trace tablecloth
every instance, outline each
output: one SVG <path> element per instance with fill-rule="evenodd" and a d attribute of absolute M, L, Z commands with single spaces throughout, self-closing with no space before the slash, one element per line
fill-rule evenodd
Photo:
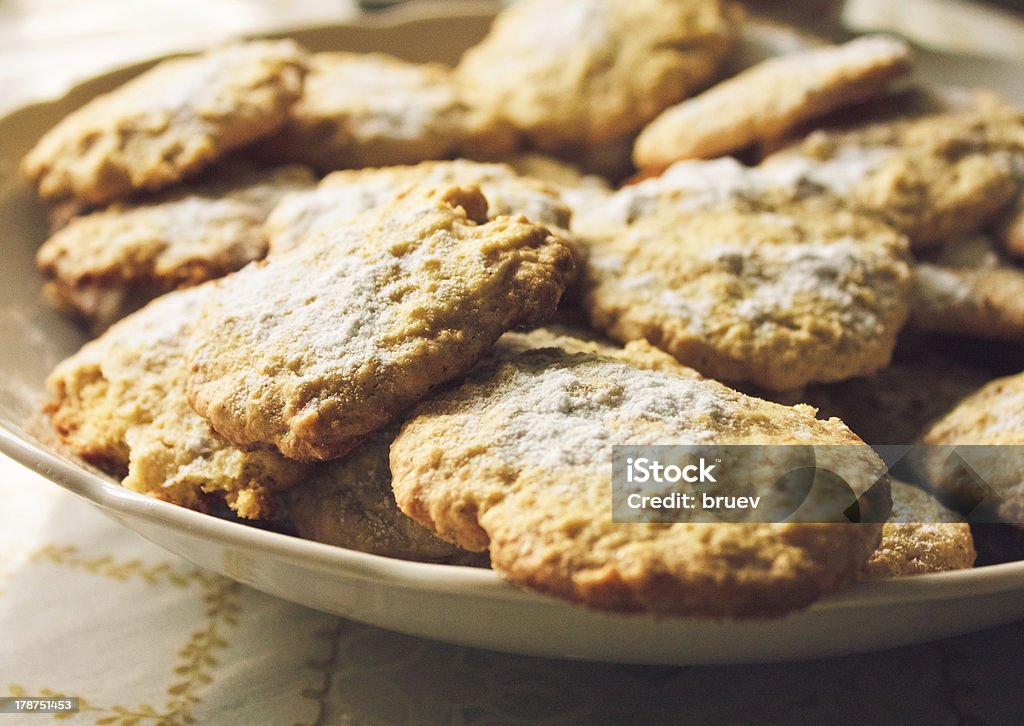
<path fill-rule="evenodd" d="M 934 643 L 857 656 L 787 664 L 704 667 L 646 667 L 550 660 L 475 650 L 386 632 L 279 600 L 188 564 L 116 524 L 86 502 L 0 456 L 0 696 L 79 696 L 81 711 L 63 716 L 0 714 L 0 726 L 51 722 L 114 724 L 244 724 L 783 723 L 1018 723 L 1024 667 L 1024 623 Z M 44 0 L 37 2 L 0 2 L 0 111 L 35 97 L 56 93 L 68 83 L 115 64 L 212 41 L 234 33 L 348 17 L 356 8 L 345 0 L 285 2 L 162 0 L 155 2 Z"/>

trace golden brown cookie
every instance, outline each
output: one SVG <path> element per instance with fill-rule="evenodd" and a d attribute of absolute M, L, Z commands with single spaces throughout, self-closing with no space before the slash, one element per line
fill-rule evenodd
<path fill-rule="evenodd" d="M 561 199 L 558 188 L 550 184 L 521 176 L 504 164 L 484 163 L 461 160 L 424 162 L 413 166 L 398 166 L 334 172 L 324 178 L 317 188 L 293 194 L 283 199 L 266 220 L 265 231 L 271 253 L 276 254 L 302 245 L 304 241 L 340 228 L 359 213 L 392 201 L 411 188 L 424 189 L 449 185 L 477 185 L 487 198 L 489 217 L 522 214 L 531 221 L 564 232 L 568 228 L 571 211 Z"/>
<path fill-rule="evenodd" d="M 741 149 L 755 142 L 781 137 L 808 119 L 880 94 L 895 79 L 910 71 L 910 49 L 900 40 L 879 36 L 858 38 L 842 45 L 806 50 L 764 61 L 694 97 L 664 111 L 639 134 L 634 147 L 633 160 L 639 168 L 664 168 L 676 161 L 695 158 L 710 158 Z"/>
<path fill-rule="evenodd" d="M 307 460 L 336 458 L 439 385 L 465 372 L 509 328 L 542 320 L 553 312 L 575 265 L 567 247 L 544 228 L 515 216 L 488 221 L 486 200 L 476 187 L 441 187 L 431 195 L 414 194 L 362 214 L 333 234 L 317 237 L 290 252 L 271 257 L 220 281 L 197 329 L 190 352 L 189 400 L 218 432 L 237 445 L 272 444 L 288 457 Z"/>
<path fill-rule="evenodd" d="M 971 529 L 961 516 L 943 506 L 926 492 L 910 484 L 891 480 L 893 511 L 891 519 L 883 525 L 881 542 L 864 567 L 861 579 L 870 580 L 971 568 L 974 564 L 976 555 Z"/>
<path fill-rule="evenodd" d="M 1000 340 L 1024 341 L 1024 271 L 1002 257 L 987 237 L 975 236 L 968 239 L 951 240 L 916 264 L 911 324 L 921 330 Z"/>
<path fill-rule="evenodd" d="M 997 379 L 988 383 L 961 401 L 923 434 L 920 441 L 930 447 L 922 457 L 921 466 L 926 480 L 932 487 L 940 500 L 968 513 L 981 505 L 984 514 L 992 514 L 1019 527 L 1024 526 L 1024 431 L 1024 373 Z"/>
<path fill-rule="evenodd" d="M 867 468 L 873 482 L 881 464 L 839 420 L 818 421 L 809 407 L 788 408 L 749 397 L 709 380 L 688 378 L 666 371 L 643 370 L 613 358 L 549 348 L 525 352 L 475 369 L 462 384 L 418 406 L 391 448 L 393 486 L 400 509 L 441 536 L 473 551 L 489 548 L 493 569 L 514 584 L 602 609 L 716 617 L 759 617 L 777 615 L 808 605 L 822 595 L 851 584 L 878 542 L 881 524 L 624 524 L 612 522 L 610 479 L 613 444 L 776 443 L 844 444 Z"/>
<path fill-rule="evenodd" d="M 302 538 L 382 556 L 411 560 L 455 564 L 486 564 L 486 555 L 468 552 L 435 537 L 429 531 L 407 517 L 397 508 L 391 488 L 389 449 L 397 430 L 389 429 L 373 434 L 342 459 L 317 465 L 305 481 L 281 495 L 283 513 L 278 519 Z"/>
<path fill-rule="evenodd" d="M 301 99 L 290 109 L 288 122 L 272 137 L 260 145 L 259 152 L 281 160 L 303 162 L 323 171 L 358 167 L 411 164 L 430 159 L 441 159 L 456 155 L 493 159 L 511 151 L 517 143 L 515 133 L 495 116 L 470 104 L 471 97 L 459 89 L 448 67 L 435 63 L 413 64 L 385 54 L 330 52 L 313 55 Z"/>
<path fill-rule="evenodd" d="M 907 352 L 900 345 L 892 364 L 871 376 L 855 378 L 833 384 L 809 386 L 799 399 L 819 409 L 821 415 L 839 418 L 867 443 L 873 445 L 909 445 L 915 443 L 928 425 L 944 414 L 960 400 L 988 380 L 989 376 L 981 371 L 966 367 L 929 348 Z"/>
<path fill-rule="evenodd" d="M 771 154 L 800 143 L 804 137 L 816 130 L 842 132 L 871 125 L 916 119 L 943 113 L 979 111 L 989 106 L 992 92 L 985 89 L 971 89 L 959 86 L 937 85 L 919 78 L 915 77 L 895 83 L 881 95 L 836 110 L 824 116 L 812 119 L 793 128 L 786 136 L 761 142 L 756 149 L 761 160 Z"/>
<path fill-rule="evenodd" d="M 945 113 L 873 124 L 844 131 L 820 131 L 811 134 L 797 147 L 770 158 L 766 164 L 781 164 L 780 171 L 790 166 L 794 174 L 801 170 L 818 184 L 845 198 L 850 205 L 875 214 L 909 236 L 915 248 L 922 248 L 977 231 L 989 223 L 1010 203 L 1017 191 L 1012 162 L 1019 127 L 1003 122 L 986 111 L 973 108 L 961 112 Z"/>
<path fill-rule="evenodd" d="M 309 467 L 286 459 L 268 447 L 236 448 L 224 441 L 189 407 L 185 387 L 187 371 L 184 355 L 188 335 L 201 304 L 212 293 L 210 283 L 187 290 L 169 293 L 111 327 L 106 333 L 57 366 L 47 381 L 51 396 L 49 410 L 56 430 L 79 456 L 122 479 L 126 488 L 194 509 L 209 510 L 217 501 L 224 501 L 242 517 L 261 519 L 272 514 L 274 494 L 300 482 Z"/>
<path fill-rule="evenodd" d="M 140 189 L 153 190 L 165 187 L 197 172 L 228 151 L 270 133 L 284 122 L 288 108 L 301 92 L 307 54 L 292 41 L 252 41 L 220 47 L 197 56 L 167 60 L 111 92 L 93 99 L 49 130 L 23 160 L 22 170 L 46 198 L 76 197 L 92 204 L 103 204 Z"/>
<path fill-rule="evenodd" d="M 953 117 L 957 123 L 944 122 L 940 115 L 937 121 L 924 121 L 916 131 L 918 138 L 911 140 L 918 144 L 922 139 L 958 153 L 985 153 L 1007 168 L 1017 188 L 1010 203 L 992 222 L 989 230 L 1003 252 L 1013 258 L 1024 257 L 1024 111 L 1008 103 L 1000 95 L 985 89 L 958 94 L 944 93 L 940 98 L 946 105 L 959 112 Z"/>
<path fill-rule="evenodd" d="M 649 215 L 605 238 L 589 237 L 582 282 L 583 304 L 595 327 L 618 341 L 645 339 L 706 375 L 728 381 L 748 382 L 770 390 L 787 391 L 810 383 L 832 381 L 872 373 L 888 364 L 897 334 L 906 319 L 911 280 L 905 240 L 885 224 L 829 205 L 806 202 L 758 212 L 726 204 L 689 215 Z"/>
<path fill-rule="evenodd" d="M 181 188 L 141 202 L 117 203 L 99 211 L 73 218 L 42 245 L 36 256 L 37 263 L 47 281 L 43 290 L 55 304 L 86 319 L 95 329 L 101 329 L 164 292 L 197 284 L 227 274 L 266 254 L 267 244 L 263 236 L 263 220 L 285 193 L 313 186 L 313 177 L 305 167 L 290 166 L 266 171 L 229 171 L 207 182 L 188 188 Z"/>
<path fill-rule="evenodd" d="M 636 130 L 667 106 L 692 93 L 712 78 L 736 40 L 737 8 L 719 0 L 564 0 L 555 4 L 541 0 L 523 0 L 503 10 L 482 42 L 466 52 L 456 69 L 458 79 L 473 101 L 513 123 L 537 149 L 554 150 L 575 146 L 593 146 L 613 141 Z"/>

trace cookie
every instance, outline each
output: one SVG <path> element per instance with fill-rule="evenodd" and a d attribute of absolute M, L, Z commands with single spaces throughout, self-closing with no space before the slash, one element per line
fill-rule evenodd
<path fill-rule="evenodd" d="M 903 482 L 891 480 L 893 511 L 890 520 L 883 525 L 881 542 L 864 567 L 862 579 L 871 580 L 971 568 L 974 564 L 976 555 L 971 529 L 961 516 L 943 506 L 927 493 L 919 488 Z"/>
<path fill-rule="evenodd" d="M 515 216 L 488 221 L 486 200 L 476 187 L 441 187 L 430 196 L 415 194 L 366 212 L 331 234 L 317 237 L 292 251 L 268 258 L 219 281 L 217 292 L 204 310 L 190 350 L 189 400 L 220 434 L 237 445 L 270 444 L 292 459 L 335 459 L 439 385 L 465 372 L 509 328 L 541 320 L 552 313 L 575 266 L 568 248 L 545 228 Z"/>
<path fill-rule="evenodd" d="M 558 188 L 549 184 L 520 176 L 510 167 L 503 164 L 482 163 L 466 160 L 422 162 L 414 166 L 400 166 L 335 172 L 324 178 L 316 189 L 293 194 L 281 201 L 266 220 L 265 231 L 271 253 L 276 254 L 295 248 L 315 236 L 332 232 L 360 213 L 394 200 L 411 188 L 427 188 L 446 185 L 478 185 L 488 201 L 488 217 L 522 214 L 531 221 L 565 233 L 570 223 L 571 210 L 561 199 Z"/>
<path fill-rule="evenodd" d="M 846 198 L 852 206 L 873 213 L 909 236 L 915 248 L 922 248 L 978 231 L 993 221 L 1017 193 L 1008 141 L 1000 137 L 1013 134 L 1011 129 L 982 112 L 971 110 L 873 124 L 846 131 L 821 131 L 810 134 L 798 147 L 772 157 L 767 162 L 807 168 L 819 184 Z"/>
<path fill-rule="evenodd" d="M 69 115 L 43 136 L 22 162 L 22 172 L 37 185 L 40 194 L 47 198 L 75 197 L 95 205 L 107 203 L 137 190 L 155 190 L 167 186 L 197 172 L 228 151 L 271 133 L 284 122 L 288 108 L 300 95 L 307 54 L 292 41 L 253 41 L 220 47 L 197 56 L 166 60 L 111 92 L 98 97 Z"/>
<path fill-rule="evenodd" d="M 930 484 L 941 501 L 970 514 L 980 507 L 980 514 L 994 516 L 1020 527 L 1024 521 L 1024 479 L 1021 475 L 1021 452 L 1024 444 L 1024 373 L 993 380 L 966 397 L 922 435 L 921 442 L 929 446 L 920 464 L 925 480 Z M 959 463 L 964 460 L 973 473 Z M 964 444 L 970 448 L 956 449 Z"/>
<path fill-rule="evenodd" d="M 391 447 L 391 466 L 396 500 L 402 511 L 450 541 L 472 550 L 489 548 L 493 569 L 516 585 L 601 609 L 715 617 L 763 617 L 792 611 L 851 583 L 878 543 L 881 524 L 705 524 L 691 523 L 624 524 L 612 522 L 610 478 L 613 444 L 844 443 L 876 476 L 880 462 L 839 420 L 818 421 L 809 407 L 789 408 L 748 397 L 712 381 L 682 377 L 668 371 L 643 370 L 613 358 L 549 348 L 525 352 L 474 370 L 462 384 L 418 406 Z"/>
<path fill-rule="evenodd" d="M 1003 258 L 990 240 L 982 236 L 975 236 L 967 240 L 953 240 L 915 265 L 914 288 L 911 323 L 917 329 L 979 338 L 1012 341 L 1024 341 L 1024 271 Z"/>
<path fill-rule="evenodd" d="M 263 235 L 263 221 L 284 193 L 313 186 L 313 177 L 305 167 L 291 166 L 263 172 L 232 170 L 200 185 L 161 194 L 143 202 L 113 204 L 105 209 L 73 218 L 42 245 L 35 259 L 46 280 L 44 291 L 55 304 L 87 320 L 94 329 L 101 329 L 155 297 L 173 289 L 191 286 L 229 273 L 266 254 L 267 245 Z"/>
<path fill-rule="evenodd" d="M 798 144 L 808 135 L 816 130 L 832 132 L 843 132 L 876 124 L 907 121 L 943 113 L 979 111 L 990 105 L 991 92 L 984 89 L 971 89 L 959 86 L 939 85 L 915 77 L 897 83 L 879 95 L 852 105 L 842 107 L 826 115 L 814 118 L 796 126 L 783 137 L 765 140 L 757 144 L 756 152 L 760 160 L 770 155 Z"/>
<path fill-rule="evenodd" d="M 550 151 L 573 147 L 589 147 L 615 141 L 635 131 L 669 105 L 675 103 L 710 81 L 734 44 L 739 16 L 735 6 L 716 0 L 571 0 L 554 4 L 541 0 L 526 0 L 507 7 L 499 14 L 486 38 L 465 53 L 456 69 L 458 81 L 480 107 L 490 108 L 524 134 L 532 147 Z"/>
<path fill-rule="evenodd" d="M 799 399 L 819 409 L 821 415 L 839 418 L 867 443 L 873 445 L 909 445 L 915 443 L 927 427 L 989 378 L 984 372 L 957 363 L 929 347 L 906 352 L 901 341 L 892 364 L 871 376 L 854 378 L 834 384 L 809 386 Z"/>
<path fill-rule="evenodd" d="M 782 136 L 808 119 L 826 114 L 836 108 L 879 95 L 890 83 L 909 72 L 911 59 L 909 47 L 900 40 L 878 36 L 859 38 L 838 46 L 811 49 L 763 61 L 693 98 L 665 110 L 640 133 L 634 146 L 633 161 L 639 167 L 663 168 L 678 160 L 715 157 L 744 148 L 753 143 Z"/>
<path fill-rule="evenodd" d="M 703 374 L 725 381 L 747 382 L 774 391 L 789 391 L 813 382 L 836 381 L 877 371 L 888 364 L 898 331 L 906 320 L 911 279 L 905 240 L 883 223 L 828 205 L 807 202 L 756 212 L 730 205 L 708 208 L 690 215 L 648 215 L 621 231 L 612 230 L 607 238 L 589 237 L 582 279 L 583 305 L 595 327 L 618 341 L 645 339 Z"/>
<path fill-rule="evenodd" d="M 991 227 L 991 231 L 1002 251 L 1010 257 L 1018 260 L 1024 257 L 1024 111 L 1007 103 L 995 93 L 976 93 L 972 104 L 986 121 L 977 125 L 972 141 L 997 154 L 1008 164 L 1017 187 L 1017 191 L 1012 201 Z"/>
<path fill-rule="evenodd" d="M 449 68 L 437 63 L 414 64 L 380 53 L 325 52 L 312 55 L 302 96 L 290 110 L 288 121 L 273 137 L 260 144 L 259 152 L 280 160 L 306 163 L 324 172 L 337 169 L 406 164 L 458 155 L 479 158 L 496 158 L 510 152 L 518 142 L 515 133 L 493 115 L 469 103 L 471 97 L 459 89 Z"/>
<path fill-rule="evenodd" d="M 388 450 L 397 430 L 386 430 L 373 434 L 342 459 L 317 465 L 305 481 L 283 493 L 279 521 L 302 538 L 377 555 L 409 560 L 455 564 L 486 564 L 486 555 L 467 552 L 438 538 L 397 510 L 391 487 Z"/>
<path fill-rule="evenodd" d="M 272 515 L 275 494 L 302 481 L 309 467 L 283 458 L 269 447 L 259 446 L 244 450 L 231 446 L 213 431 L 207 422 L 191 410 L 186 395 L 185 345 L 199 309 L 212 290 L 209 284 L 167 294 L 122 320 L 55 368 L 48 380 L 51 401 L 48 407 L 54 426 L 63 439 L 80 457 L 123 479 L 124 487 L 193 509 L 208 511 L 223 501 L 241 517 L 262 519 Z"/>

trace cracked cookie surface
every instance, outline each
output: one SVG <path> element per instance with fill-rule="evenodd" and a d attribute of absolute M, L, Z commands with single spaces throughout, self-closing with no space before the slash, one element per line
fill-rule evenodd
<path fill-rule="evenodd" d="M 190 349 L 189 397 L 194 409 L 210 421 L 218 432 L 237 444 L 271 443 L 289 457 L 308 460 L 337 458 L 434 388 L 469 369 L 508 328 L 539 321 L 552 314 L 575 265 L 568 248 L 545 228 L 515 216 L 487 220 L 486 200 L 476 187 L 442 187 L 429 194 L 415 194 L 364 213 L 334 234 L 321 236 L 290 252 L 268 258 L 218 282 L 217 292 L 205 308 Z"/>
<path fill-rule="evenodd" d="M 784 443 L 840 444 L 862 457 L 873 483 L 880 461 L 839 420 L 819 421 L 810 407 L 785 407 L 743 395 L 713 381 L 683 377 L 667 370 L 646 370 L 593 353 L 547 348 L 517 354 L 475 369 L 462 384 L 418 406 L 392 446 L 391 463 L 396 500 L 403 511 L 443 537 L 471 550 L 489 549 L 494 570 L 517 585 L 603 609 L 717 617 L 764 617 L 792 611 L 851 583 L 878 542 L 882 524 L 622 524 L 613 522 L 609 491 L 613 444 Z"/>
<path fill-rule="evenodd" d="M 47 380 L 51 398 L 49 411 L 56 430 L 79 456 L 123 479 L 122 484 L 127 488 L 203 512 L 223 500 L 241 517 L 263 519 L 272 514 L 274 494 L 301 482 L 309 467 L 286 459 L 269 447 L 236 448 L 227 442 L 190 408 L 186 394 L 185 346 L 201 305 L 212 291 L 209 283 L 186 290 L 169 293 L 115 324 L 107 332 L 58 365 Z"/>
<path fill-rule="evenodd" d="M 725 381 L 748 382 L 771 390 L 792 390 L 812 382 L 835 381 L 876 371 L 888 364 L 897 334 L 907 316 L 911 280 L 905 240 L 886 224 L 827 205 L 789 204 L 774 211 L 751 212 L 728 205 L 689 215 L 648 216 L 602 239 L 589 237 L 583 274 L 583 304 L 596 328 L 621 341 L 645 339 L 702 373 Z"/>

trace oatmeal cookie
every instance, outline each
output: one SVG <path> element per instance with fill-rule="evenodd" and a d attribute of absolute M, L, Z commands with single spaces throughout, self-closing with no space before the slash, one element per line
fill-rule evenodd
<path fill-rule="evenodd" d="M 163 188 L 199 171 L 228 151 L 270 133 L 284 122 L 288 108 L 300 95 L 307 54 L 292 41 L 254 41 L 223 46 L 197 56 L 166 60 L 111 92 L 98 97 L 76 110 L 45 134 L 23 160 L 22 170 L 46 198 L 75 197 L 96 206 L 138 191 Z"/>
<path fill-rule="evenodd" d="M 73 218 L 42 245 L 35 259 L 46 280 L 44 291 L 55 304 L 87 320 L 94 329 L 102 329 L 160 294 L 225 275 L 266 254 L 267 244 L 263 236 L 263 221 L 284 194 L 313 186 L 313 177 L 305 167 L 291 166 L 262 172 L 230 171 L 202 184 L 161 194 L 145 201 L 113 204 L 102 210 Z"/>
<path fill-rule="evenodd" d="M 439 385 L 467 371 L 510 327 L 539 321 L 552 313 L 575 266 L 568 248 L 547 230 L 520 217 L 500 217 L 488 222 L 486 200 L 476 187 L 439 187 L 432 195 L 414 194 L 364 213 L 332 234 L 320 236 L 290 252 L 271 257 L 219 281 L 217 292 L 205 308 L 190 350 L 189 398 L 193 406 L 223 436 L 237 445 L 272 444 L 288 457 L 305 460 L 337 458 Z"/>
<path fill-rule="evenodd" d="M 633 133 L 667 106 L 687 96 L 711 80 L 734 44 L 739 17 L 738 8 L 720 0 L 565 0 L 556 4 L 540 0 L 523 0 L 503 10 L 482 42 L 466 52 L 455 71 L 461 84 L 480 106 L 492 109 L 522 132 L 533 147 L 551 151 L 573 146 L 595 147 Z"/>
<path fill-rule="evenodd" d="M 961 516 L 945 507 L 926 492 L 909 484 L 892 479 L 891 486 L 893 506 L 892 517 L 883 525 L 881 542 L 864 567 L 861 577 L 866 580 L 884 579 L 902 576 L 971 568 L 975 564 L 976 554 L 971 529 Z"/>
<path fill-rule="evenodd" d="M 835 381 L 874 372 L 888 364 L 898 331 L 906 320 L 911 279 L 905 239 L 880 222 L 832 206 L 804 202 L 757 213 L 727 205 L 705 209 L 693 215 L 650 215 L 604 238 L 589 237 L 582 276 L 583 304 L 596 328 L 621 341 L 645 339 L 704 374 L 721 380 L 751 383 L 770 390 L 788 391 L 813 382 Z"/>
<path fill-rule="evenodd" d="M 189 405 L 186 394 L 185 344 L 199 308 L 212 291 L 210 283 L 170 293 L 113 325 L 106 333 L 57 366 L 47 381 L 51 397 L 49 411 L 56 430 L 80 457 L 123 479 L 126 488 L 194 509 L 207 510 L 223 500 L 241 517 L 261 519 L 272 514 L 274 494 L 300 482 L 308 471 L 307 465 L 287 460 L 265 445 L 240 450 L 224 441 Z"/>
<path fill-rule="evenodd" d="M 313 55 L 301 98 L 290 110 L 287 123 L 272 137 L 260 145 L 259 152 L 281 160 L 307 163 L 322 171 L 373 166 L 409 164 L 456 155 L 477 158 L 496 158 L 510 152 L 517 143 L 515 132 L 493 115 L 469 103 L 469 95 L 462 93 L 448 67 L 435 63 L 414 64 L 380 53 L 325 52 Z"/>
<path fill-rule="evenodd" d="M 786 443 L 846 444 L 863 466 L 866 479 L 874 482 L 882 462 L 837 420 L 819 421 L 809 407 L 790 408 L 748 397 L 710 380 L 687 378 L 668 371 L 644 370 L 598 354 L 549 348 L 524 352 L 473 370 L 462 385 L 418 406 L 391 448 L 393 486 L 400 509 L 441 536 L 473 551 L 489 548 L 493 569 L 513 584 L 603 609 L 717 617 L 764 617 L 792 611 L 852 582 L 879 541 L 881 524 L 725 524 L 693 523 L 623 524 L 613 522 L 609 491 L 613 444 Z M 883 520 L 889 511 L 887 500 L 878 504 Z"/>
<path fill-rule="evenodd" d="M 915 264 L 914 289 L 911 323 L 917 329 L 972 337 L 1024 342 L 1024 271 L 1003 258 L 990 239 L 981 235 L 963 240 L 952 240 Z"/>
<path fill-rule="evenodd" d="M 926 480 L 931 485 L 940 500 L 963 512 L 994 516 L 1020 527 L 1024 525 L 1024 440 L 1024 373 L 993 380 L 967 396 L 923 434 L 921 442 L 930 446 L 920 464 Z"/>
<path fill-rule="evenodd" d="M 486 555 L 468 552 L 436 537 L 423 527 L 407 517 L 397 508 L 391 488 L 389 449 L 398 429 L 390 428 L 370 435 L 343 459 L 316 465 L 307 480 L 282 494 L 280 521 L 302 538 L 383 556 L 410 560 L 456 564 L 486 564 Z"/>
<path fill-rule="evenodd" d="M 843 131 L 820 131 L 810 134 L 799 146 L 770 158 L 767 162 L 806 168 L 817 183 L 846 198 L 852 206 L 874 213 L 909 236 L 915 248 L 924 248 L 958 236 L 970 234 L 994 222 L 1018 192 L 1014 169 L 1019 151 L 1017 137 L 1024 126 L 1016 126 L 973 108 L 967 111 L 935 114 L 874 124 Z"/>
<path fill-rule="evenodd" d="M 664 111 L 639 134 L 634 147 L 633 160 L 639 168 L 663 168 L 678 160 L 715 157 L 743 148 L 755 142 L 781 137 L 807 119 L 823 115 L 836 108 L 879 95 L 895 79 L 910 71 L 910 51 L 906 44 L 896 39 L 878 36 L 858 38 L 842 45 L 806 50 L 764 61 L 694 97 Z"/>
<path fill-rule="evenodd" d="M 907 352 L 901 342 L 892 364 L 871 376 L 854 378 L 833 384 L 809 386 L 799 399 L 817 408 L 822 415 L 839 418 L 867 443 L 873 445 L 909 445 L 915 443 L 926 428 L 963 398 L 989 379 L 986 373 L 957 363 L 929 347 Z"/>

